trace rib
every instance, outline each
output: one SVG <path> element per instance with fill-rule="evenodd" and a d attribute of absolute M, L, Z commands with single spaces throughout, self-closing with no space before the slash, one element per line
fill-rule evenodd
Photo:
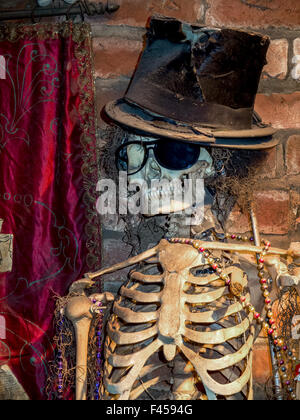
<path fill-rule="evenodd" d="M 196 331 L 186 328 L 183 334 L 185 338 L 190 340 L 199 344 L 220 344 L 226 341 L 241 335 L 246 331 L 250 324 L 253 318 L 252 312 L 247 319 L 246 317 L 240 324 L 233 327 L 220 329 L 218 330 L 207 332 L 200 332 Z"/>
<path fill-rule="evenodd" d="M 190 273 L 188 276 L 188 282 L 196 285 L 203 286 L 207 285 L 216 280 L 220 279 L 219 275 L 215 273 L 212 274 L 204 277 L 197 277 Z M 232 273 L 233 267 L 229 267 L 225 269 L 224 268 L 223 273 L 228 275 Z M 224 282 L 223 280 L 223 284 L 224 286 Z"/>
<path fill-rule="evenodd" d="M 124 297 L 126 297 L 141 303 L 151 303 L 160 302 L 161 292 L 157 293 L 152 293 L 154 292 L 147 293 L 135 290 L 132 290 L 122 286 L 120 290 L 120 294 Z"/>
<path fill-rule="evenodd" d="M 166 360 L 173 361 L 179 350 L 182 359 L 188 358 L 195 372 L 206 387 L 218 395 L 230 397 L 245 391 L 245 386 L 251 387 L 251 350 L 254 339 L 253 313 L 241 315 L 244 307 L 238 300 L 232 301 L 233 297 L 218 274 L 212 274 L 201 278 L 191 274 L 191 269 L 197 268 L 196 263 L 200 257 L 192 247 L 168 244 L 165 240 L 157 247 L 152 249 L 150 255 L 155 248 L 156 253 L 147 257 L 149 262 L 153 263 L 153 257 L 158 257 L 156 266 L 157 270 L 145 270 L 145 266 L 141 267 L 141 271 L 130 272 L 130 282 L 120 288 L 120 300 L 113 305 L 113 317 L 107 326 L 107 339 L 105 349 L 106 360 L 105 365 L 104 385 L 108 393 L 112 394 L 112 398 L 138 398 L 145 390 L 168 378 L 170 370 L 160 361 L 163 349 Z M 240 283 L 244 288 L 247 283 L 244 272 L 235 266 L 224 268 L 222 273 L 230 276 L 232 283 Z M 227 249 L 233 252 L 237 249 L 229 244 L 209 243 L 204 247 L 208 249 Z M 146 254 L 142 254 L 122 264 L 138 260 Z M 218 382 L 218 372 L 222 375 L 219 382 L 232 381 L 226 384 Z M 250 296 L 248 292 L 245 303 L 250 302 Z M 137 381 L 144 378 L 145 382 L 140 385 Z M 163 267 L 163 274 L 152 275 L 156 272 L 160 272 Z M 150 283 L 162 285 L 150 287 Z M 128 308 L 133 305 L 135 310 Z M 154 310 L 159 303 L 159 309 Z M 167 352 L 169 346 L 172 351 Z"/>
<path fill-rule="evenodd" d="M 239 350 L 234 353 L 229 354 L 217 359 L 206 359 L 199 357 L 205 365 L 207 371 L 215 371 L 224 369 L 234 365 L 238 363 L 242 360 L 248 355 L 253 343 L 254 339 L 254 327 L 252 327 L 250 334 L 246 342 Z"/>
<path fill-rule="evenodd" d="M 108 327 L 107 332 L 109 336 L 116 344 L 121 345 L 136 344 L 143 341 L 153 337 L 158 331 L 157 324 L 152 327 L 139 332 L 133 332 L 127 333 L 114 330 L 112 324 L 108 324 Z"/>
<path fill-rule="evenodd" d="M 226 287 L 222 287 L 218 289 L 217 290 L 205 293 L 192 294 L 188 294 L 184 293 L 182 295 L 186 303 L 195 304 L 209 303 L 213 302 L 221 297 L 226 289 Z"/>
<path fill-rule="evenodd" d="M 136 324 L 149 322 L 154 321 L 158 319 L 158 313 L 156 312 L 135 312 L 128 308 L 121 307 L 118 303 L 114 303 L 114 314 L 118 316 L 125 322 L 130 323 L 134 323 Z"/>
<path fill-rule="evenodd" d="M 184 345 L 181 345 L 180 348 L 184 354 L 193 365 L 197 373 L 202 381 L 209 389 L 215 393 L 220 395 L 227 396 L 239 393 L 248 382 L 251 376 L 252 367 L 250 362 L 248 362 L 244 371 L 240 377 L 234 381 L 228 384 L 221 384 L 215 381 L 208 373 L 205 365 L 198 355 Z"/>
<path fill-rule="evenodd" d="M 163 281 L 164 276 L 162 275 L 148 275 L 135 271 L 130 274 L 131 281 L 132 280 L 134 280 L 145 283 L 162 283 Z"/>
<path fill-rule="evenodd" d="M 117 383 L 113 383 L 109 378 L 105 377 L 104 382 L 105 386 L 109 393 L 114 394 L 121 394 L 127 391 L 131 390 L 134 383 L 137 379 L 144 365 L 152 353 L 156 352 L 161 345 L 160 340 L 156 340 L 148 346 L 140 351 L 133 354 L 127 356 L 123 356 L 113 355 L 109 358 L 109 364 L 119 367 L 127 367 L 132 366 L 130 370 L 124 377 L 124 378 Z"/>
<path fill-rule="evenodd" d="M 224 318 L 225 317 L 232 315 L 243 309 L 242 305 L 238 302 L 237 302 L 225 308 L 223 308 L 216 310 L 207 311 L 199 313 L 193 313 L 189 311 L 186 308 L 184 311 L 186 317 L 186 321 L 189 321 L 195 323 L 202 323 L 207 324 L 216 322 Z"/>

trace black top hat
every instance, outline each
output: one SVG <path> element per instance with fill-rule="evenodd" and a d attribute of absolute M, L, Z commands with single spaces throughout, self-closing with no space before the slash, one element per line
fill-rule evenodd
<path fill-rule="evenodd" d="M 148 135 L 173 138 L 184 141 L 195 142 L 212 146 L 251 149 L 261 149 L 273 147 L 278 142 L 271 137 L 275 130 L 262 122 L 254 110 L 254 102 L 262 70 L 266 62 L 266 54 L 270 42 L 268 37 L 239 30 L 201 27 L 184 23 L 172 18 L 154 17 L 150 19 L 150 27 L 147 34 L 147 42 L 131 82 L 124 98 L 108 103 L 105 108 L 109 117 L 119 124 Z"/>

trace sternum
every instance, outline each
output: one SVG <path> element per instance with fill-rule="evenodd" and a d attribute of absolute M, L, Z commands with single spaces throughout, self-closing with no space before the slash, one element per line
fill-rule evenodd
<path fill-rule="evenodd" d="M 169 337 L 175 340 L 180 333 L 181 326 L 183 313 L 182 309 L 182 305 L 184 305 L 184 302 L 182 302 L 182 294 L 184 279 L 177 273 L 167 273 L 164 280 L 164 287 L 162 291 L 161 300 L 161 306 L 159 316 L 158 326 L 159 334 L 165 337 Z"/>

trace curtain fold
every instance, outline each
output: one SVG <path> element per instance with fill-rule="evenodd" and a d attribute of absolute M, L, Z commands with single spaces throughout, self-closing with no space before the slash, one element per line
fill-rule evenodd
<path fill-rule="evenodd" d="M 84 23 L 76 24 L 66 22 L 61 24 L 12 25 L 0 27 L 0 56 L 5 58 L 5 79 L 0 79 L 0 219 L 4 220 L 1 234 L 13 234 L 13 263 L 11 272 L 0 272 L 0 317 L 5 320 L 6 329 L 0 338 L 0 364 L 8 364 L 31 399 L 44 399 L 47 376 L 49 372 L 48 362 L 53 356 L 53 315 L 56 295 L 65 295 L 71 283 L 82 276 L 86 272 L 100 266 L 100 223 L 95 209 L 98 172 L 96 149 L 96 126 L 90 26 Z"/>

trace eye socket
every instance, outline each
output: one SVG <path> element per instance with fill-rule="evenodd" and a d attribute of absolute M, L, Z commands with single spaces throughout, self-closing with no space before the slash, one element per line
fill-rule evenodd
<path fill-rule="evenodd" d="M 119 171 L 127 171 L 128 175 L 132 175 L 136 173 L 141 170 L 144 165 L 147 158 L 147 152 L 146 148 L 143 143 L 139 142 L 130 142 L 122 144 L 117 150 L 116 153 L 116 165 Z M 131 152 L 135 156 L 129 156 L 129 152 Z"/>
<path fill-rule="evenodd" d="M 127 153 L 127 158 L 128 170 L 131 171 L 140 168 L 143 163 L 145 159 L 145 148 L 140 144 L 132 144 L 127 146 L 127 150 L 126 155 Z"/>
<path fill-rule="evenodd" d="M 144 153 L 145 150 L 142 144 L 137 144 L 133 143 L 135 144 L 124 145 L 127 149 L 128 150 L 132 151 L 134 153 Z"/>

